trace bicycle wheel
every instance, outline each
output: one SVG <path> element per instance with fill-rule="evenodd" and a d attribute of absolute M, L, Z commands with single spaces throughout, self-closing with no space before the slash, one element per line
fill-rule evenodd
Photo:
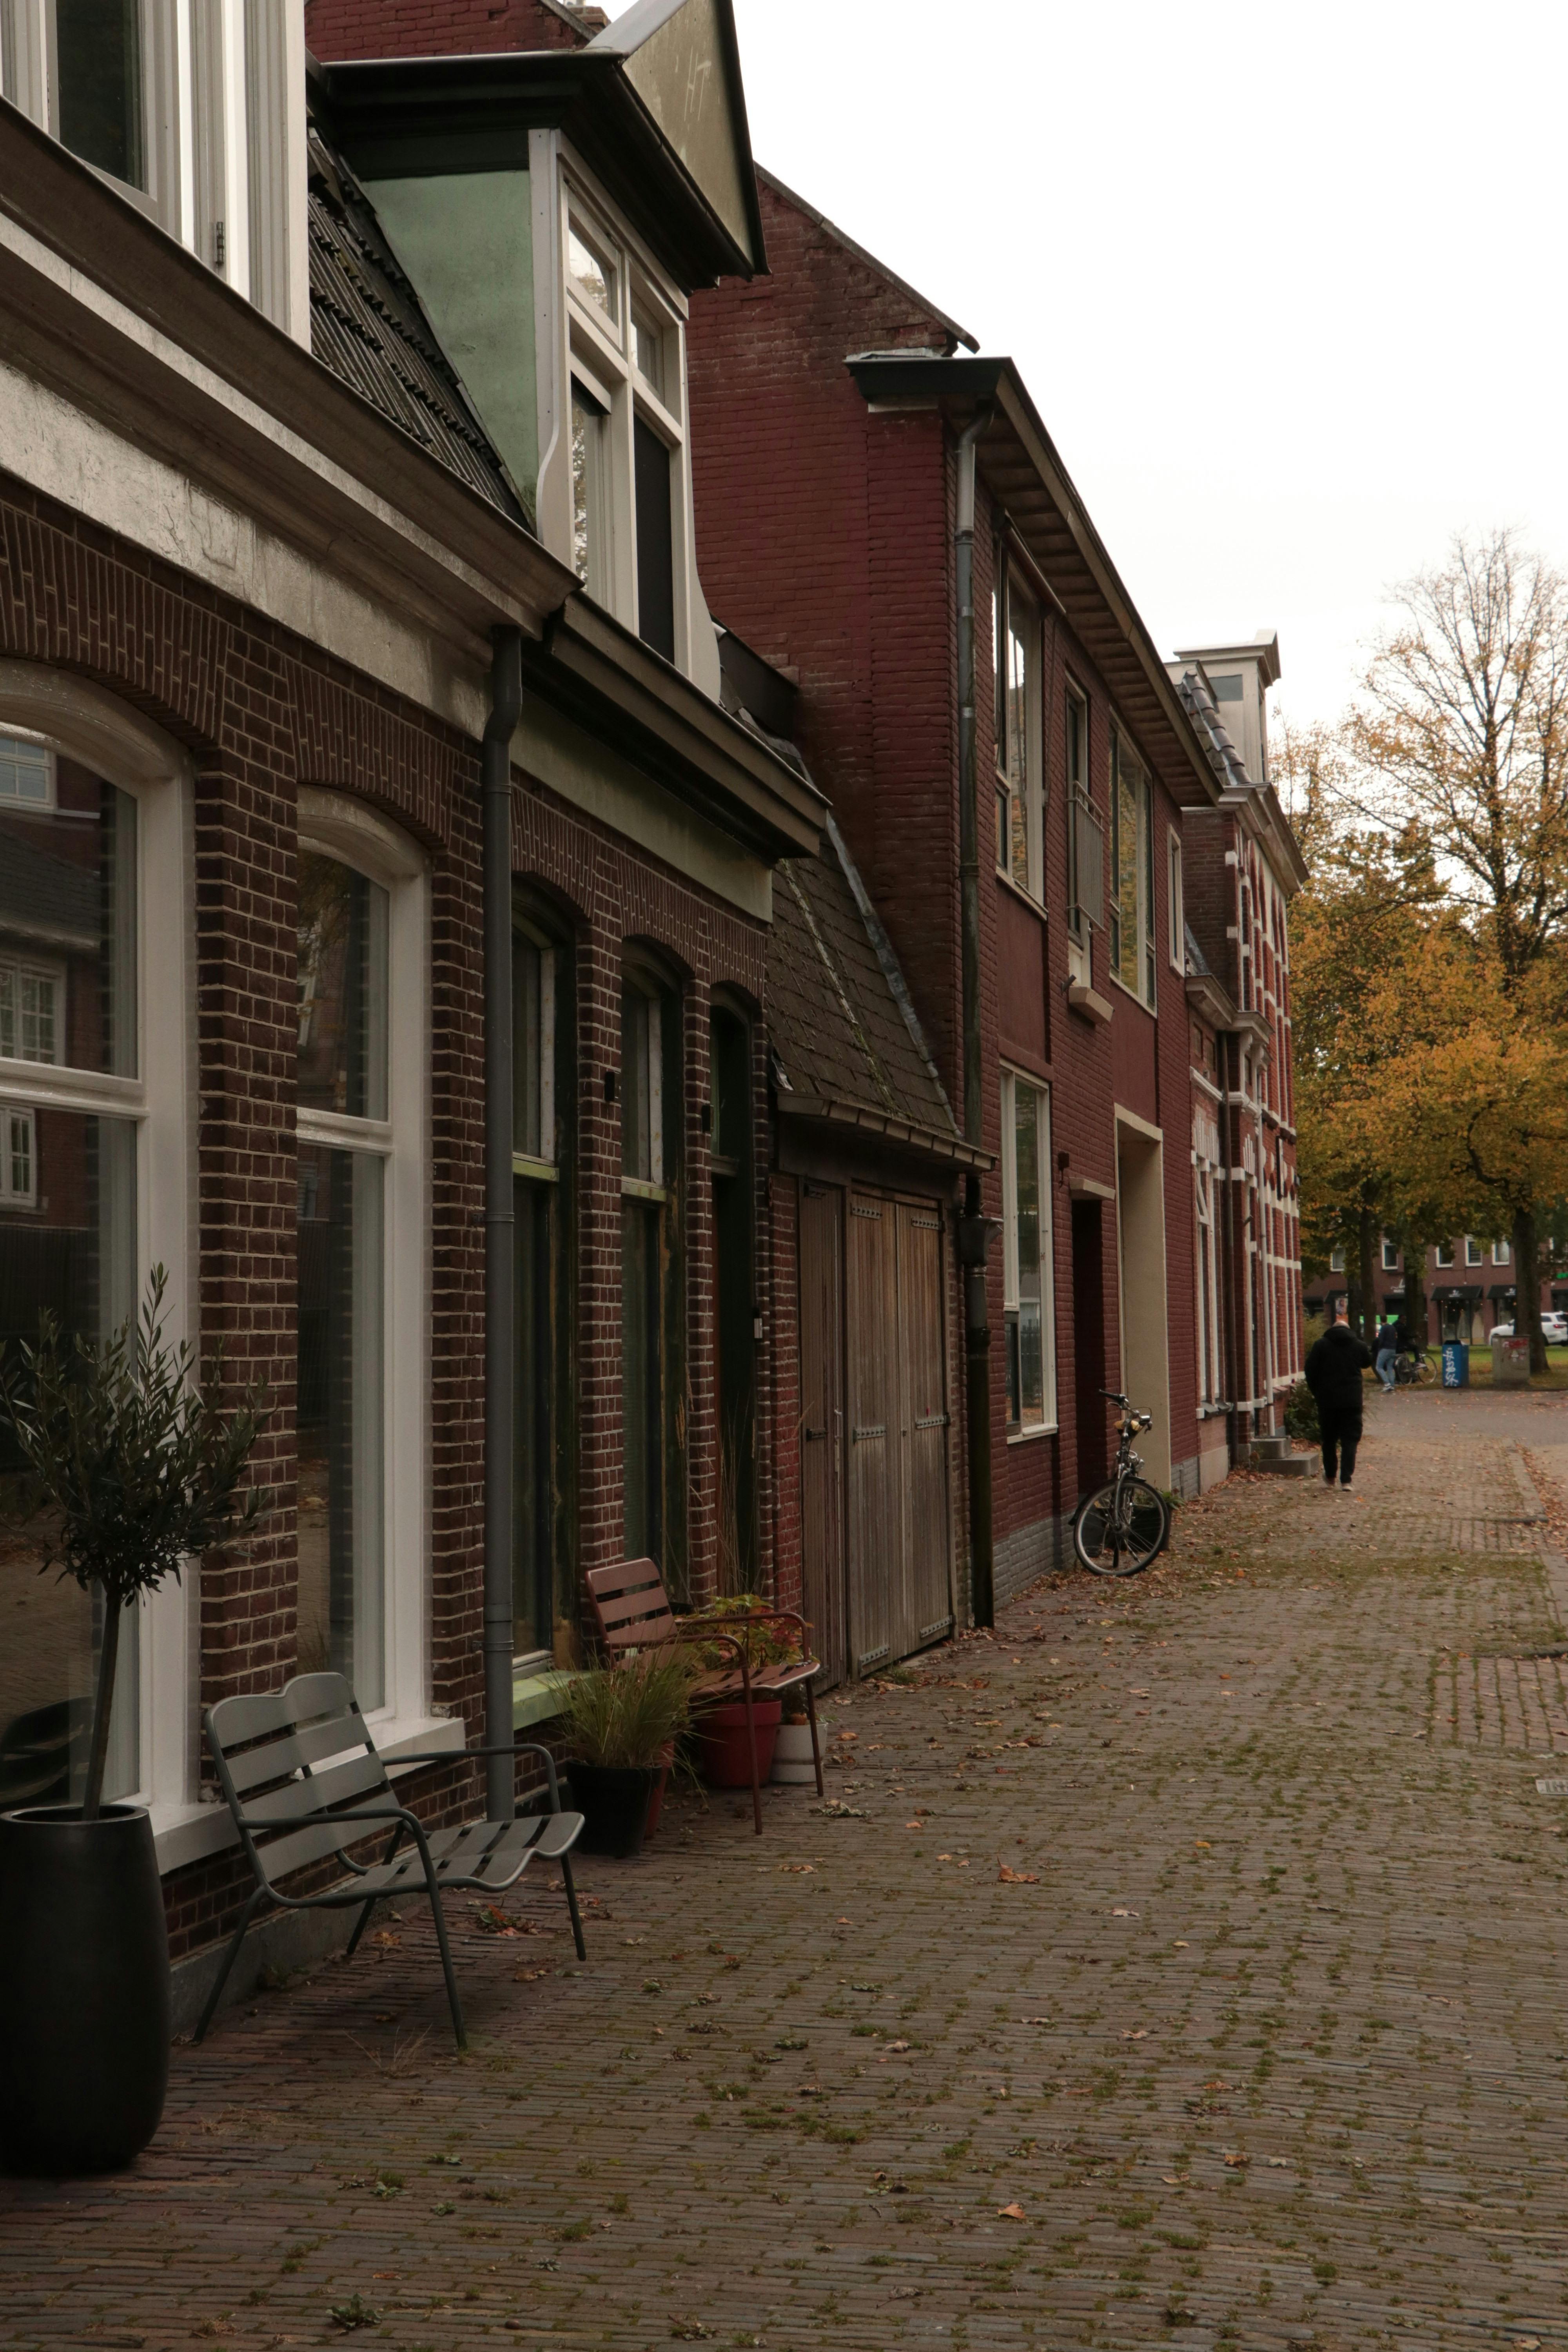
<path fill-rule="evenodd" d="M 1439 1378 L 1437 1367 L 1429 1353 L 1423 1351 L 1419 1359 L 1415 1378 L 1421 1386 L 1436 1385 Z"/>
<path fill-rule="evenodd" d="M 1169 1530 L 1169 1511 L 1162 1495 L 1142 1478 L 1113 1481 L 1086 1500 L 1074 1521 L 1074 1547 L 1079 1560 L 1091 1574 L 1128 1577 L 1149 1566 L 1165 1544 Z"/>

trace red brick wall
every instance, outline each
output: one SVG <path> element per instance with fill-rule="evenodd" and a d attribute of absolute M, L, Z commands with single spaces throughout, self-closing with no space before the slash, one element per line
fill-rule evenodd
<path fill-rule="evenodd" d="M 279 1504 L 247 1555 L 202 1574 L 200 1698 L 279 1686 L 296 1666 L 294 1384 L 297 1186 L 293 1095 L 297 1032 L 297 803 L 300 784 L 324 785 L 374 803 L 417 839 L 428 861 L 431 897 L 430 1358 L 427 1441 L 430 1448 L 431 1702 L 478 1722 L 481 1696 L 484 1265 L 481 870 L 477 747 L 296 638 L 0 477 L 0 656 L 62 667 L 121 696 L 186 745 L 196 765 L 195 885 L 199 1307 L 204 1347 L 224 1339 L 231 1383 L 267 1382 L 276 1405 L 255 1463 Z M 619 1066 L 622 943 L 633 938 L 657 947 L 683 988 L 686 1053 L 683 1174 L 689 1399 L 670 1402 L 688 1416 L 692 1570 L 700 1589 L 711 1581 L 715 1454 L 708 1235 L 711 1191 L 699 1107 L 707 1097 L 709 992 L 721 984 L 762 1002 L 764 930 L 525 781 L 514 798 L 513 866 L 551 891 L 575 926 L 578 944 L 580 1562 L 591 1566 L 621 1557 L 619 1108 L 604 1101 L 603 1071 Z M 235 1914 L 242 1884 L 231 1855 L 174 1874 L 167 1887 L 176 1951 L 191 1948 Z M 763 1575 L 772 1575 L 771 1518 L 764 1526 Z"/>
<path fill-rule="evenodd" d="M 963 1105 L 952 557 L 953 465 L 943 425 L 932 413 L 872 415 L 844 364 L 847 352 L 906 345 L 943 349 L 946 331 L 931 312 L 764 182 L 761 191 L 772 278 L 695 296 L 689 339 L 699 562 L 714 615 L 799 679 L 797 738 L 819 784 L 828 794 L 899 953 L 951 1100 Z M 1172 1445 L 1178 1463 L 1197 1453 L 1186 1006 L 1181 979 L 1166 957 L 1166 829 L 1180 821 L 1156 778 L 1155 874 L 1159 1022 L 1106 982 L 1104 933 L 1096 940 L 1096 983 L 1117 1001 L 1111 1029 L 1093 1028 L 1067 1011 L 1064 684 L 1067 670 L 1090 698 L 1090 771 L 1100 806 L 1106 804 L 1110 702 L 1102 680 L 1063 625 L 1046 614 L 1046 925 L 990 878 L 994 746 L 989 633 L 994 517 L 982 484 L 975 541 L 979 812 L 983 864 L 981 1018 L 984 1145 L 999 1149 L 998 1065 L 1003 1052 L 1052 1085 L 1054 1147 L 1071 1165 L 1053 1171 L 1059 1441 L 1006 1445 L 1000 1252 L 990 1269 L 994 1522 L 998 1545 L 1070 1509 L 1077 1497 L 1068 1178 L 1115 1184 L 1115 1102 L 1163 1129 Z M 1120 1380 L 1115 1213 L 1103 1216 L 1108 1379 Z M 987 1213 L 1000 1213 L 1000 1174 L 982 1186 Z"/>
<path fill-rule="evenodd" d="M 311 53 L 323 63 L 353 59 L 576 47 L 591 36 L 592 25 L 580 31 L 540 0 L 306 0 L 306 39 Z"/>

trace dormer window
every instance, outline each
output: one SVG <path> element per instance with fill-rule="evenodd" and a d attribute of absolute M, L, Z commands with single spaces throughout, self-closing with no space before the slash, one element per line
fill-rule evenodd
<path fill-rule="evenodd" d="M 651 262 L 635 253 L 629 236 L 614 236 L 574 184 L 566 190 L 562 207 L 566 303 L 566 362 L 571 382 L 572 562 L 589 593 L 672 664 L 688 661 L 690 612 L 689 509 L 683 409 L 682 322 L 678 296 L 660 282 Z"/>

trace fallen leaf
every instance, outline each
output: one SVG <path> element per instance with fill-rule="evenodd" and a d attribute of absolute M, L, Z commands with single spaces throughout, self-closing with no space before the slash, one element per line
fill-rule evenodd
<path fill-rule="evenodd" d="M 1213 1850 L 1209 1841 L 1194 1840 L 1194 1848 L 1205 1850 Z"/>
<path fill-rule="evenodd" d="M 1043 2026 L 1049 2026 L 1052 2021 L 1049 2018 L 1038 2015 L 1021 2018 L 1020 2022 L 1027 2025 Z"/>
<path fill-rule="evenodd" d="M 916 1818 L 909 1821 L 904 1824 L 905 1828 L 918 1831 L 922 1830 L 926 1825 L 922 1819 Z"/>
<path fill-rule="evenodd" d="M 527 1983 L 538 1980 L 547 1976 L 551 1972 L 549 1969 L 542 1967 L 533 1969 L 521 1969 L 514 1971 L 514 1981 Z"/>
<path fill-rule="evenodd" d="M 1191 2176 L 1162 2176 L 1163 2184 L 1180 2188 L 1191 2185 Z"/>
<path fill-rule="evenodd" d="M 892 2053 L 896 2053 L 908 2052 L 913 2046 L 906 2040 L 900 2039 L 888 2043 L 888 2049 Z"/>
<path fill-rule="evenodd" d="M 1022 2221 L 1026 2219 L 1026 2211 L 1020 2203 L 1015 2202 L 997 2209 L 997 2217 Z"/>
<path fill-rule="evenodd" d="M 1189 1942 L 1185 1939 L 1175 1939 L 1173 1948 L 1182 1949 L 1190 1948 Z"/>
<path fill-rule="evenodd" d="M 1148 2029 L 1132 2029 L 1121 2031 L 1120 2038 L 1134 2042 L 1148 2038 Z"/>
<path fill-rule="evenodd" d="M 1006 1864 L 1000 1864 L 998 1876 L 999 1883 L 1018 1884 L 1038 1884 L 1037 1874 L 1018 1873 Z"/>
<path fill-rule="evenodd" d="M 1226 2151 L 1224 2155 L 1224 2162 L 1226 2168 L 1238 2168 L 1246 2167 L 1250 2161 L 1248 2155 L 1242 2151 Z"/>
<path fill-rule="evenodd" d="M 815 1865 L 805 1863 L 785 1863 L 778 1865 L 778 1869 L 781 1873 L 797 1874 L 815 1874 Z"/>
<path fill-rule="evenodd" d="M 1117 1906 L 1112 1909 L 1110 1916 L 1115 1918 L 1137 1918 L 1142 1916 L 1138 1911 L 1121 1906 Z"/>
<path fill-rule="evenodd" d="M 1272 2168 L 1289 2168 L 1289 2160 L 1282 2157 L 1273 2156 L 1267 2159 L 1268 2165 Z"/>

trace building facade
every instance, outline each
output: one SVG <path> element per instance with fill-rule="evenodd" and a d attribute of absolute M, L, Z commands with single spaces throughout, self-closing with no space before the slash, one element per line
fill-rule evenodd
<path fill-rule="evenodd" d="M 1207 1220 L 1196 1211 L 1192 1139 L 1200 1101 L 1211 1171 L 1229 1172 L 1214 1105 L 1224 1097 L 1215 1070 L 1194 1076 L 1183 843 L 1197 811 L 1217 814 L 1231 784 L 1150 643 L 1012 364 L 974 355 L 972 339 L 766 172 L 760 176 L 771 276 L 697 298 L 690 332 L 699 552 L 715 615 L 795 685 L 794 729 L 896 954 L 941 1081 L 966 1142 L 993 1164 L 969 1169 L 955 1240 L 994 1220 L 998 1238 L 967 1319 L 982 1370 L 969 1409 L 989 1418 L 984 1446 L 997 1597 L 1058 1560 L 1076 1503 L 1105 1475 L 1112 1436 L 1103 1391 L 1124 1387 L 1155 1419 L 1144 1449 L 1157 1481 L 1188 1493 L 1227 1468 L 1236 1445 L 1271 1425 L 1294 1343 L 1287 1221 L 1248 1230 L 1234 1262 L 1258 1268 L 1250 1312 L 1273 1337 L 1237 1401 L 1231 1366 L 1202 1390 L 1200 1234 L 1221 1213 L 1206 1185 Z M 1229 1255 L 1215 1256 L 1209 1328 L 1227 1329 L 1236 1282 Z M 1258 1146 L 1253 1180 L 1260 1196 L 1289 1182 Z M 1215 996 L 1214 1016 L 1265 1023 Z M 851 1611 L 859 1576 L 852 1549 L 846 1570 Z"/>

